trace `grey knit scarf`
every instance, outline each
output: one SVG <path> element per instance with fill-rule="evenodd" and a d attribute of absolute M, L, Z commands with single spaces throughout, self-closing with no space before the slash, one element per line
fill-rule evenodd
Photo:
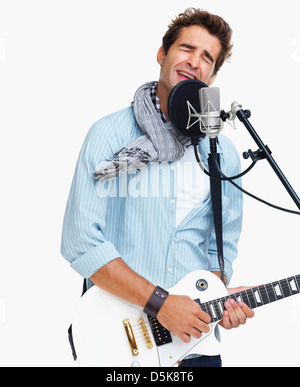
<path fill-rule="evenodd" d="M 186 146 L 190 144 L 190 140 L 182 135 L 172 126 L 171 122 L 164 123 L 159 112 L 155 107 L 151 97 L 150 89 L 156 82 L 150 82 L 141 86 L 135 93 L 133 104 L 134 113 L 138 124 L 141 129 L 145 134 L 117 152 L 114 157 L 99 169 L 94 172 L 93 176 L 95 180 L 106 181 L 115 179 L 120 175 L 129 171 L 147 168 L 151 163 L 156 161 L 165 162 L 173 162 L 179 160 L 184 154 Z"/>

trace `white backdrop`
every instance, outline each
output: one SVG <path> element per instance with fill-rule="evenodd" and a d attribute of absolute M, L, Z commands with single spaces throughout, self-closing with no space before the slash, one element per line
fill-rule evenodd
<path fill-rule="evenodd" d="M 224 17 L 234 29 L 234 53 L 231 61 L 222 68 L 215 85 L 221 88 L 222 108 L 228 108 L 234 99 L 253 112 L 251 121 L 264 142 L 268 144 L 276 160 L 296 191 L 300 194 L 299 163 L 299 120 L 300 52 L 299 1 L 286 1 L 190 0 L 153 0 L 149 2 L 134 0 L 113 0 L 106 2 L 99 0 L 0 0 L 0 82 L 1 174 L 0 339 L 0 366 L 74 366 L 69 347 L 66 332 L 81 291 L 81 279 L 60 256 L 61 227 L 67 198 L 79 150 L 89 128 L 98 118 L 129 105 L 137 87 L 144 82 L 158 78 L 159 68 L 156 62 L 156 53 L 170 19 L 189 6 L 201 7 Z M 232 286 L 261 284 L 300 273 L 299 234 L 299 217 L 276 211 L 246 197 L 243 235 L 240 244 L 239 259 L 235 262 Z M 224 366 L 300 366 L 298 350 L 300 339 L 300 296 L 296 296 L 256 310 L 256 317 L 239 330 L 223 331 L 224 352 L 223 357 Z M 261 161 L 244 180 L 244 187 L 272 202 L 292 209 L 296 208 L 266 161 Z M 257 147 L 239 122 L 237 132 L 227 125 L 224 131 L 233 141 L 240 152 Z M 250 163 L 243 160 L 244 168 Z"/>

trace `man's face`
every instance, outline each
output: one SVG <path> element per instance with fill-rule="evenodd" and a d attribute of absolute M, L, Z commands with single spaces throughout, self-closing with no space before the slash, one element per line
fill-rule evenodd
<path fill-rule="evenodd" d="M 218 38 L 210 34 L 206 29 L 199 26 L 190 26 L 182 29 L 177 39 L 170 48 L 167 55 L 165 55 L 164 48 L 160 48 L 157 55 L 157 61 L 161 66 L 161 70 L 158 88 L 158 93 L 162 106 L 166 106 L 169 95 L 172 90 L 179 82 L 190 79 L 195 79 L 203 82 L 210 86 L 215 79 L 216 75 L 213 75 L 216 61 L 221 51 L 221 44 Z"/>

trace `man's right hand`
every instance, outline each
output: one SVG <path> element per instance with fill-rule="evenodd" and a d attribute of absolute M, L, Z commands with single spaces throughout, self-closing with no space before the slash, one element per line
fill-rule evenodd
<path fill-rule="evenodd" d="M 210 329 L 209 324 L 211 320 L 210 316 L 202 310 L 200 306 L 188 296 L 168 295 L 157 316 L 158 321 L 167 329 L 186 343 L 190 342 L 192 336 L 198 339 L 202 336 L 202 332 L 208 333 Z"/>

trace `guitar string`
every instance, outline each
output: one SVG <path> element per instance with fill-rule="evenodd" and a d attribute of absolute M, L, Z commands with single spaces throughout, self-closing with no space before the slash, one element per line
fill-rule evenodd
<path fill-rule="evenodd" d="M 297 277 L 299 277 L 300 280 L 300 276 L 294 276 L 296 277 L 290 277 L 286 279 L 271 283 L 263 285 L 230 295 L 201 304 L 207 311 L 207 307 L 212 306 L 215 308 L 215 316 L 219 311 L 219 303 L 227 300 L 234 297 L 241 297 L 244 299 L 245 295 L 250 302 L 249 297 L 251 297 L 250 291 L 252 293 L 253 301 L 255 301 L 255 305 L 260 304 L 262 305 L 267 304 L 270 302 L 258 302 L 253 292 L 261 290 L 265 288 L 269 301 L 268 291 L 266 287 L 273 287 L 273 294 L 277 300 L 287 297 L 290 295 L 296 294 L 300 292 L 299 287 L 298 281 Z M 134 324 L 136 325 L 132 325 L 132 328 L 139 331 L 137 335 L 136 340 L 144 340 L 144 334 L 139 324 Z M 292 290 L 290 283 L 294 280 L 296 280 L 296 288 L 299 290 Z M 275 288 L 278 284 L 282 290 L 281 295 L 276 292 Z M 148 330 L 152 328 L 148 320 L 145 324 Z M 287 289 L 290 294 L 286 296 L 284 294 Z M 171 337 L 176 335 L 171 333 Z M 214 316 L 210 316 L 213 318 L 214 320 Z M 224 310 L 222 303 L 221 305 Z M 284 281 L 284 283 L 280 282 Z"/>
<path fill-rule="evenodd" d="M 299 286 L 296 285 L 297 289 L 292 289 L 289 282 L 282 284 L 278 281 L 273 283 L 263 285 L 243 291 L 239 292 L 220 298 L 202 303 L 201 305 L 205 307 L 212 305 L 216 307 L 220 302 L 225 303 L 228 299 L 233 298 L 237 298 L 242 297 L 243 299 L 246 297 L 252 296 L 256 304 L 257 304 L 256 298 L 253 292 L 260 291 L 265 288 L 267 297 L 269 294 L 269 292 L 266 287 L 273 287 L 273 296 L 275 296 L 276 300 L 279 300 L 290 296 L 296 294 L 300 292 Z M 275 289 L 275 288 L 278 284 L 282 290 L 279 295 Z M 263 301 L 263 303 L 258 304 L 266 304 L 270 302 Z M 289 294 L 285 295 L 286 290 L 288 290 Z M 294 278 L 289 278 L 291 283 Z M 280 280 L 283 281 L 288 281 L 286 280 Z M 264 297 L 260 294 L 262 298 Z M 270 298 L 268 296 L 268 301 Z"/>
<path fill-rule="evenodd" d="M 205 310 L 206 308 L 212 305 L 215 309 L 216 315 L 219 311 L 219 307 L 218 304 L 231 298 L 236 296 L 240 296 L 244 299 L 247 295 L 248 301 L 251 296 L 250 291 L 252 294 L 253 300 L 257 306 L 267 304 L 271 302 L 268 295 L 268 302 L 262 302 L 257 305 L 258 303 L 253 292 L 261 290 L 265 288 L 267 296 L 269 292 L 266 287 L 272 288 L 275 299 L 274 301 L 282 299 L 291 295 L 297 294 L 300 292 L 299 287 L 298 280 L 296 276 L 287 279 L 263 285 L 230 295 L 217 299 L 203 303 L 202 306 L 205 306 Z M 137 345 L 141 345 L 143 344 L 147 345 L 143 331 L 139 324 L 134 324 L 132 327 L 135 339 Z M 290 283 L 296 278 L 296 286 L 297 290 L 293 290 Z M 152 333 L 150 322 L 146 320 L 145 325 L 149 333 L 149 329 Z M 275 287 L 279 285 L 282 291 L 281 295 L 276 292 Z M 168 332 L 172 338 L 177 336 L 169 331 Z M 289 295 L 285 295 L 285 290 L 289 290 Z M 211 316 L 214 321 L 214 316 L 211 315 Z M 220 321 L 220 320 L 217 320 L 213 322 Z M 279 282 L 286 281 L 283 283 Z M 300 276 L 298 276 L 300 280 Z M 242 294 L 243 292 L 243 298 Z"/>

